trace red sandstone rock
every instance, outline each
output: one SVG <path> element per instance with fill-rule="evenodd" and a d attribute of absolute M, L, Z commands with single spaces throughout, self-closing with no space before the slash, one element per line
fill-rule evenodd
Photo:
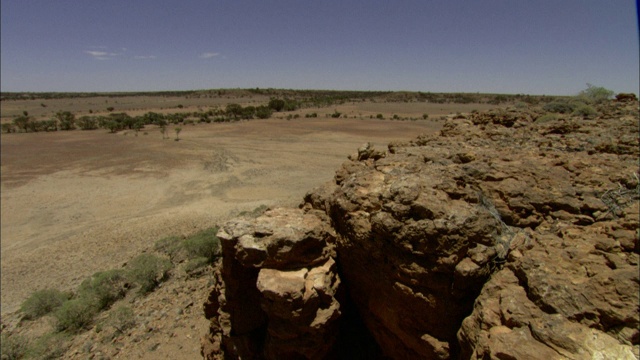
<path fill-rule="evenodd" d="M 300 210 L 275 210 L 254 221 L 236 220 L 224 226 L 220 234 L 225 255 L 220 282 L 213 291 L 204 310 L 212 320 L 211 333 L 202 341 L 204 357 L 215 358 L 224 352 L 228 358 L 333 358 L 341 350 L 334 345 L 342 321 L 344 304 L 352 302 L 384 355 L 396 359 L 566 359 L 636 359 L 639 351 L 639 204 L 638 156 L 638 103 L 611 102 L 598 106 L 599 115 L 591 119 L 568 116 L 539 124 L 540 111 L 492 111 L 446 122 L 439 136 L 422 136 L 408 143 L 391 143 L 387 154 L 366 145 L 336 172 L 335 180 L 307 194 Z"/>

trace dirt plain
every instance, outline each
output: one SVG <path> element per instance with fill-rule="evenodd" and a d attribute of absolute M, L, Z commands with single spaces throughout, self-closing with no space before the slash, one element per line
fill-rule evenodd
<path fill-rule="evenodd" d="M 331 179 L 339 165 L 363 143 L 370 142 L 379 148 L 385 148 L 390 141 L 411 139 L 419 134 L 437 132 L 442 124 L 439 117 L 476 109 L 481 111 L 494 106 L 482 104 L 376 103 L 362 102 L 322 108 L 304 109 L 291 113 L 276 113 L 272 119 L 215 124 L 184 125 L 178 141 L 174 141 L 175 133 L 170 129 L 171 139 L 164 139 L 156 127 L 148 126 L 136 135 L 133 131 L 108 134 L 105 130 L 18 134 L 1 134 L 1 309 L 3 317 L 17 311 L 22 301 L 35 290 L 46 288 L 73 290 L 86 277 L 97 271 L 120 267 L 137 254 L 150 250 L 158 239 L 171 235 L 188 235 L 217 224 L 244 211 L 250 211 L 260 206 L 295 206 L 309 190 Z M 3 123 L 25 110 L 32 114 L 39 109 L 50 111 L 65 110 L 82 113 L 94 102 L 104 104 L 105 99 L 80 99 L 11 101 L 2 103 Z M 128 106 L 118 109 L 129 113 L 166 110 L 181 102 L 193 110 L 206 106 L 221 106 L 225 101 L 246 104 L 263 102 L 263 97 L 219 100 L 213 105 L 207 105 L 206 98 L 191 102 L 170 98 L 148 100 L 151 104 L 125 98 L 117 101 Z M 199 350 L 198 334 L 202 334 L 207 325 L 199 310 L 200 298 L 194 298 L 193 318 L 201 322 L 188 326 L 194 334 L 176 341 L 175 352 L 165 355 L 191 359 Z M 141 345 L 130 352 L 120 351 L 117 357 L 128 356 L 156 358 L 160 353 L 151 354 Z M 426 112 L 432 120 L 400 121 L 369 119 L 381 112 L 387 120 L 395 114 L 405 117 L 421 118 Z M 332 118 L 327 115 L 338 110 L 351 118 Z M 310 112 L 318 112 L 318 118 L 304 118 Z M 287 120 L 286 115 L 299 114 L 300 118 Z M 172 291 L 177 294 L 181 290 L 176 284 Z"/>

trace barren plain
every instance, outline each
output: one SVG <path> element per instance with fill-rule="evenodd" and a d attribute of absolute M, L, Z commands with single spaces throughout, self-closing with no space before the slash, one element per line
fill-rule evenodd
<path fill-rule="evenodd" d="M 95 272 L 120 267 L 136 255 L 152 250 L 156 241 L 170 235 L 186 236 L 221 223 L 243 211 L 250 211 L 262 206 L 296 206 L 307 192 L 332 178 L 336 169 L 364 143 L 369 142 L 383 150 L 390 141 L 411 139 L 420 134 L 437 132 L 443 123 L 439 118 L 460 112 L 481 111 L 494 106 L 485 104 L 378 103 L 365 101 L 322 108 L 309 108 L 274 114 L 271 119 L 221 123 L 183 125 L 179 141 L 174 141 L 175 133 L 170 125 L 170 139 L 164 139 L 157 126 L 148 125 L 138 133 L 126 130 L 111 135 L 106 129 L 1 134 L 1 310 L 4 324 L 12 322 L 21 303 L 34 291 L 47 288 L 73 291 L 82 281 Z M 118 350 L 118 357 L 152 358 L 159 356 L 190 359 L 199 354 L 199 338 L 208 324 L 199 307 L 207 288 L 206 280 L 186 284 L 173 283 L 153 294 L 139 306 L 149 311 L 148 319 L 155 318 L 155 309 L 188 299 L 182 318 L 184 332 L 176 338 L 159 334 Z M 118 110 L 134 115 L 152 111 L 162 112 L 193 111 L 204 108 L 222 107 L 231 102 L 247 105 L 264 103 L 268 98 L 258 96 L 217 99 L 190 99 L 166 97 L 94 98 L 2 101 L 2 123 L 26 111 L 35 119 L 46 119 L 57 111 L 70 111 L 79 117 L 97 106 L 116 105 Z M 394 115 L 420 120 L 410 121 L 390 120 Z M 330 117 L 336 110 L 344 114 L 339 118 Z M 318 118 L 304 118 L 309 113 L 318 113 Z M 430 120 L 422 120 L 422 114 L 429 114 Z M 377 114 L 383 114 L 385 120 L 375 119 Z M 157 340 L 166 344 L 158 349 Z M 178 111 L 175 104 L 185 104 Z"/>

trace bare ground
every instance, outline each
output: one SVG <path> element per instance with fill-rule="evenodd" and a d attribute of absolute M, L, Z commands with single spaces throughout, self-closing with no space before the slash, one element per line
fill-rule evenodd
<path fill-rule="evenodd" d="M 370 141 L 382 149 L 389 141 L 410 139 L 421 133 L 437 131 L 439 124 L 429 121 L 404 122 L 372 120 L 318 118 L 291 120 L 274 119 L 227 124 L 184 126 L 179 141 L 163 139 L 157 129 L 149 127 L 135 137 L 133 133 L 106 134 L 103 130 L 24 134 L 1 134 L 1 247 L 2 315 L 15 311 L 26 297 L 35 290 L 48 287 L 64 290 L 73 289 L 85 278 L 94 272 L 120 266 L 136 254 L 151 248 L 156 240 L 172 234 L 185 235 L 216 224 L 242 211 L 251 210 L 261 205 L 296 205 L 308 190 L 331 179 L 337 167 L 364 142 Z"/>

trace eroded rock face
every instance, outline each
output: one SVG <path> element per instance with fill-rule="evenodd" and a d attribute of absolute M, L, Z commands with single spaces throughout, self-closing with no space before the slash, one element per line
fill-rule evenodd
<path fill-rule="evenodd" d="M 337 320 L 340 315 L 340 304 L 336 298 L 340 289 L 340 282 L 335 261 L 334 242 L 335 236 L 323 214 L 318 212 L 304 212 L 298 209 L 275 209 L 252 221 L 238 219 L 225 224 L 217 235 L 222 240 L 223 264 L 217 285 L 205 306 L 205 313 L 212 322 L 211 335 L 203 341 L 203 356 L 210 359 L 222 358 L 223 353 L 232 358 L 300 359 L 322 359 L 332 350 L 337 334 Z"/>
<path fill-rule="evenodd" d="M 393 359 L 442 359 L 569 358 L 636 359 L 639 347 L 639 249 L 638 108 L 637 103 L 611 102 L 600 107 L 598 116 L 587 118 L 567 116 L 538 122 L 542 113 L 536 110 L 493 111 L 448 121 L 438 136 L 422 136 L 408 143 L 392 143 L 386 153 L 365 145 L 336 172 L 335 180 L 307 194 L 299 210 L 276 209 L 253 221 L 233 220 L 220 231 L 225 256 L 219 283 L 209 299 L 208 317 L 212 319 L 212 332 L 205 342 L 204 355 L 223 353 L 232 358 L 335 358 L 335 341 L 344 301 L 352 302 L 383 353 Z"/>

